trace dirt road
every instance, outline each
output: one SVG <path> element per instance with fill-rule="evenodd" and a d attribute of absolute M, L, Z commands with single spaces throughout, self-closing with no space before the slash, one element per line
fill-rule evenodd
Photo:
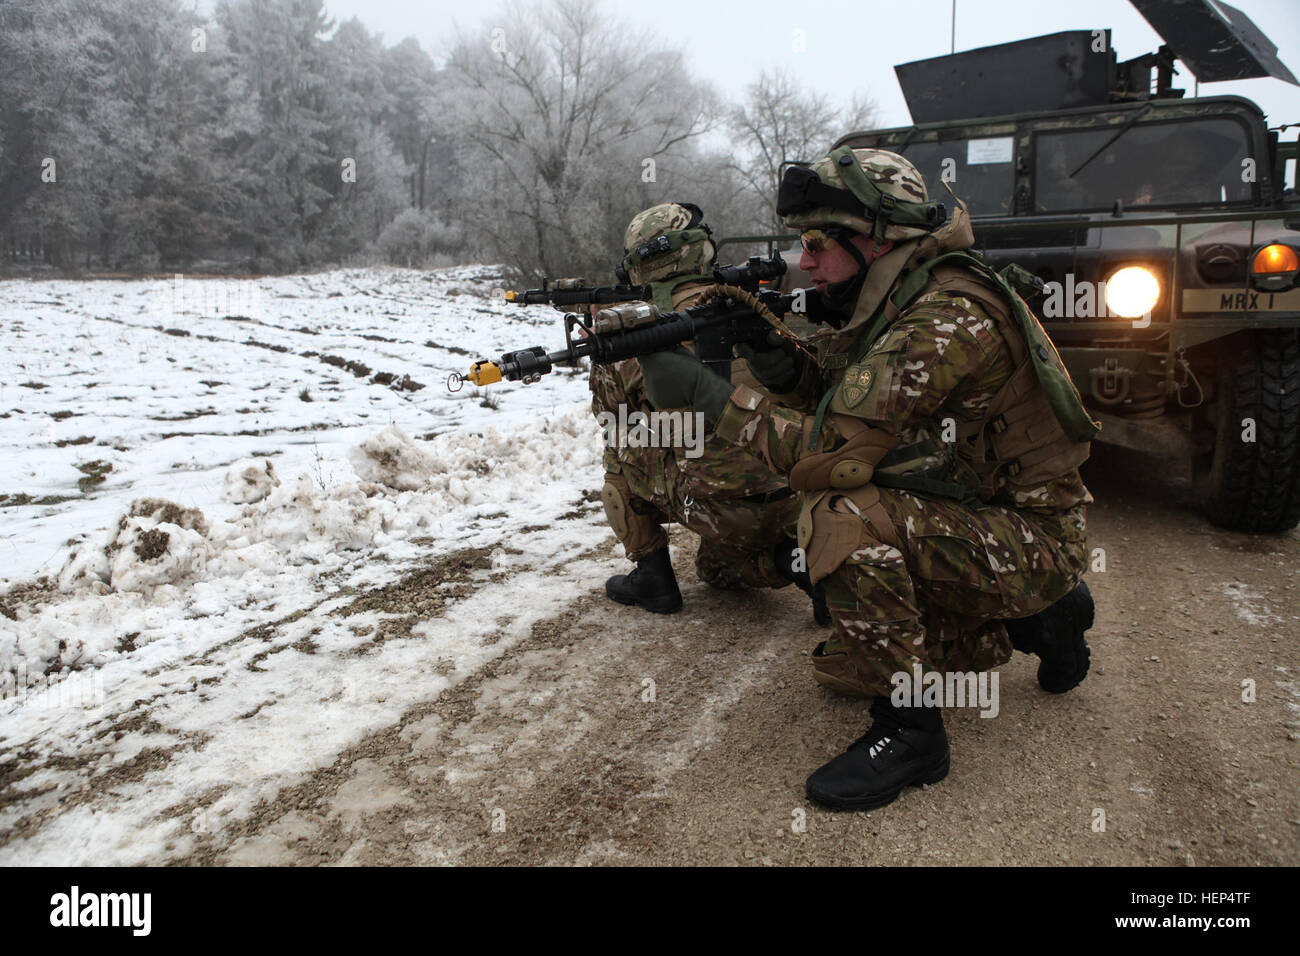
<path fill-rule="evenodd" d="M 718 593 L 694 581 L 690 535 L 673 537 L 687 608 L 667 618 L 607 603 L 602 578 L 621 564 L 612 537 L 600 535 L 591 494 L 577 497 L 571 520 L 584 520 L 594 547 L 561 546 L 547 567 L 495 570 L 487 550 L 510 542 L 482 541 L 384 584 L 271 620 L 176 668 L 176 688 L 95 716 L 86 742 L 15 743 L 0 753 L 0 808 L 12 825 L 0 831 L 0 860 L 219 864 L 743 864 L 870 863 L 1265 865 L 1300 864 L 1300 533 L 1255 537 L 1215 530 L 1191 510 L 1187 486 L 1140 457 L 1098 447 L 1084 474 L 1098 502 L 1089 513 L 1097 623 L 1092 631 L 1093 671 L 1081 687 L 1058 698 L 1038 689 L 1033 658 L 1019 656 L 1000 671 L 999 713 L 985 720 L 974 707 L 948 711 L 954 770 L 947 780 L 868 815 L 827 813 L 805 801 L 802 781 L 866 729 L 865 703 L 831 695 L 812 681 L 807 656 L 822 634 L 799 592 Z M 479 665 L 425 655 L 438 666 L 399 671 L 410 701 L 337 756 L 280 766 L 279 775 L 231 781 L 212 770 L 232 744 L 283 755 L 296 728 L 274 723 L 218 743 L 215 725 L 184 719 L 187 693 L 245 728 L 263 707 L 288 707 L 282 695 L 241 713 L 240 688 L 277 686 L 268 655 L 296 653 L 324 673 L 386 644 L 416 651 L 458 621 L 473 622 Z M 492 631 L 505 594 L 551 598 L 545 582 L 573 593 L 508 637 Z M 352 646 L 330 652 L 330 636 L 365 619 Z M 539 525 L 517 531 L 567 542 L 564 528 Z M 322 714 L 347 715 L 344 698 Z M 308 682 L 284 695 L 320 693 Z"/>
<path fill-rule="evenodd" d="M 868 815 L 827 813 L 804 801 L 805 776 L 865 728 L 865 704 L 833 696 L 811 681 L 807 656 L 819 635 L 798 592 L 715 594 L 684 575 L 686 611 L 666 618 L 608 605 L 594 586 L 494 664 L 355 747 L 257 811 L 247 822 L 205 840 L 184 863 L 361 864 L 469 863 L 1056 864 L 1300 864 L 1300 577 L 1300 535 L 1257 537 L 1216 531 L 1191 511 L 1185 483 L 1163 477 L 1146 459 L 1099 447 L 1085 474 L 1099 503 L 1090 511 L 1090 546 L 1104 550 L 1105 569 L 1089 576 L 1098 607 L 1091 675 L 1079 689 L 1057 698 L 1037 689 L 1032 659 L 1020 656 L 1001 671 L 1001 713 L 985 720 L 973 708 L 950 714 L 954 771 L 946 781 Z M 689 540 L 674 538 L 678 568 L 688 568 Z M 1242 701 L 1246 679 L 1254 680 L 1255 702 Z"/>

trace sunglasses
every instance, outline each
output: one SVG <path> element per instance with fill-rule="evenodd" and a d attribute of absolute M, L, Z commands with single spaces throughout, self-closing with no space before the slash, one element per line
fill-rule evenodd
<path fill-rule="evenodd" d="M 816 255 L 823 252 L 836 242 L 835 233 L 816 229 L 804 231 L 800 238 L 803 250 L 809 254 Z"/>

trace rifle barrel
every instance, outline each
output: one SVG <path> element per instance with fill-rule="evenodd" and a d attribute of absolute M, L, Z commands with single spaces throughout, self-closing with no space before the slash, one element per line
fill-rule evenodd
<path fill-rule="evenodd" d="M 547 353 L 541 346 L 502 354 L 499 362 L 482 361 L 475 363 L 467 379 L 479 387 L 503 379 L 532 381 L 552 371 L 555 365 L 575 365 L 581 358 L 590 357 L 594 364 L 605 365 L 673 348 L 687 341 L 708 339 L 722 343 L 730 357 L 731 342 L 763 339 L 770 329 L 747 305 L 729 299 L 662 315 L 657 321 L 631 330 L 569 338 L 567 348 Z M 778 296 L 774 293 L 761 293 L 765 305 L 778 316 L 786 315 L 805 294 L 800 292 Z M 727 328 L 731 322 L 742 320 L 758 320 L 753 329 Z"/>

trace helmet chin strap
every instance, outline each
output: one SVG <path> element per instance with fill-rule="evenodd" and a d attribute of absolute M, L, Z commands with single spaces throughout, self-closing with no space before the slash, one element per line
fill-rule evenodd
<path fill-rule="evenodd" d="M 833 239 L 851 255 L 858 265 L 857 271 L 849 278 L 833 283 L 829 283 L 822 295 L 825 302 L 835 308 L 842 307 L 856 297 L 869 268 L 869 263 L 858 247 L 852 242 L 852 238 L 843 234 L 835 234 Z"/>
<path fill-rule="evenodd" d="M 867 270 L 863 269 L 847 279 L 834 283 L 828 283 L 821 296 L 825 304 L 837 310 L 855 300 L 865 279 Z"/>

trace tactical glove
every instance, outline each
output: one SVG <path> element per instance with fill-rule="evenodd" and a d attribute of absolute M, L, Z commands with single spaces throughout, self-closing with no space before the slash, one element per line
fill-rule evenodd
<path fill-rule="evenodd" d="M 748 342 L 735 345 L 735 352 L 746 361 L 755 378 L 769 391 L 779 394 L 792 391 L 798 383 L 801 371 L 793 350 L 785 338 L 775 331 L 770 331 L 767 337 L 768 349 L 756 350 Z"/>
<path fill-rule="evenodd" d="M 639 358 L 647 397 L 656 408 L 669 409 L 689 406 L 703 413 L 709 424 L 713 425 L 721 415 L 733 390 L 731 384 L 705 367 L 696 356 L 684 348 L 679 347 L 671 351 L 657 352 Z"/>

